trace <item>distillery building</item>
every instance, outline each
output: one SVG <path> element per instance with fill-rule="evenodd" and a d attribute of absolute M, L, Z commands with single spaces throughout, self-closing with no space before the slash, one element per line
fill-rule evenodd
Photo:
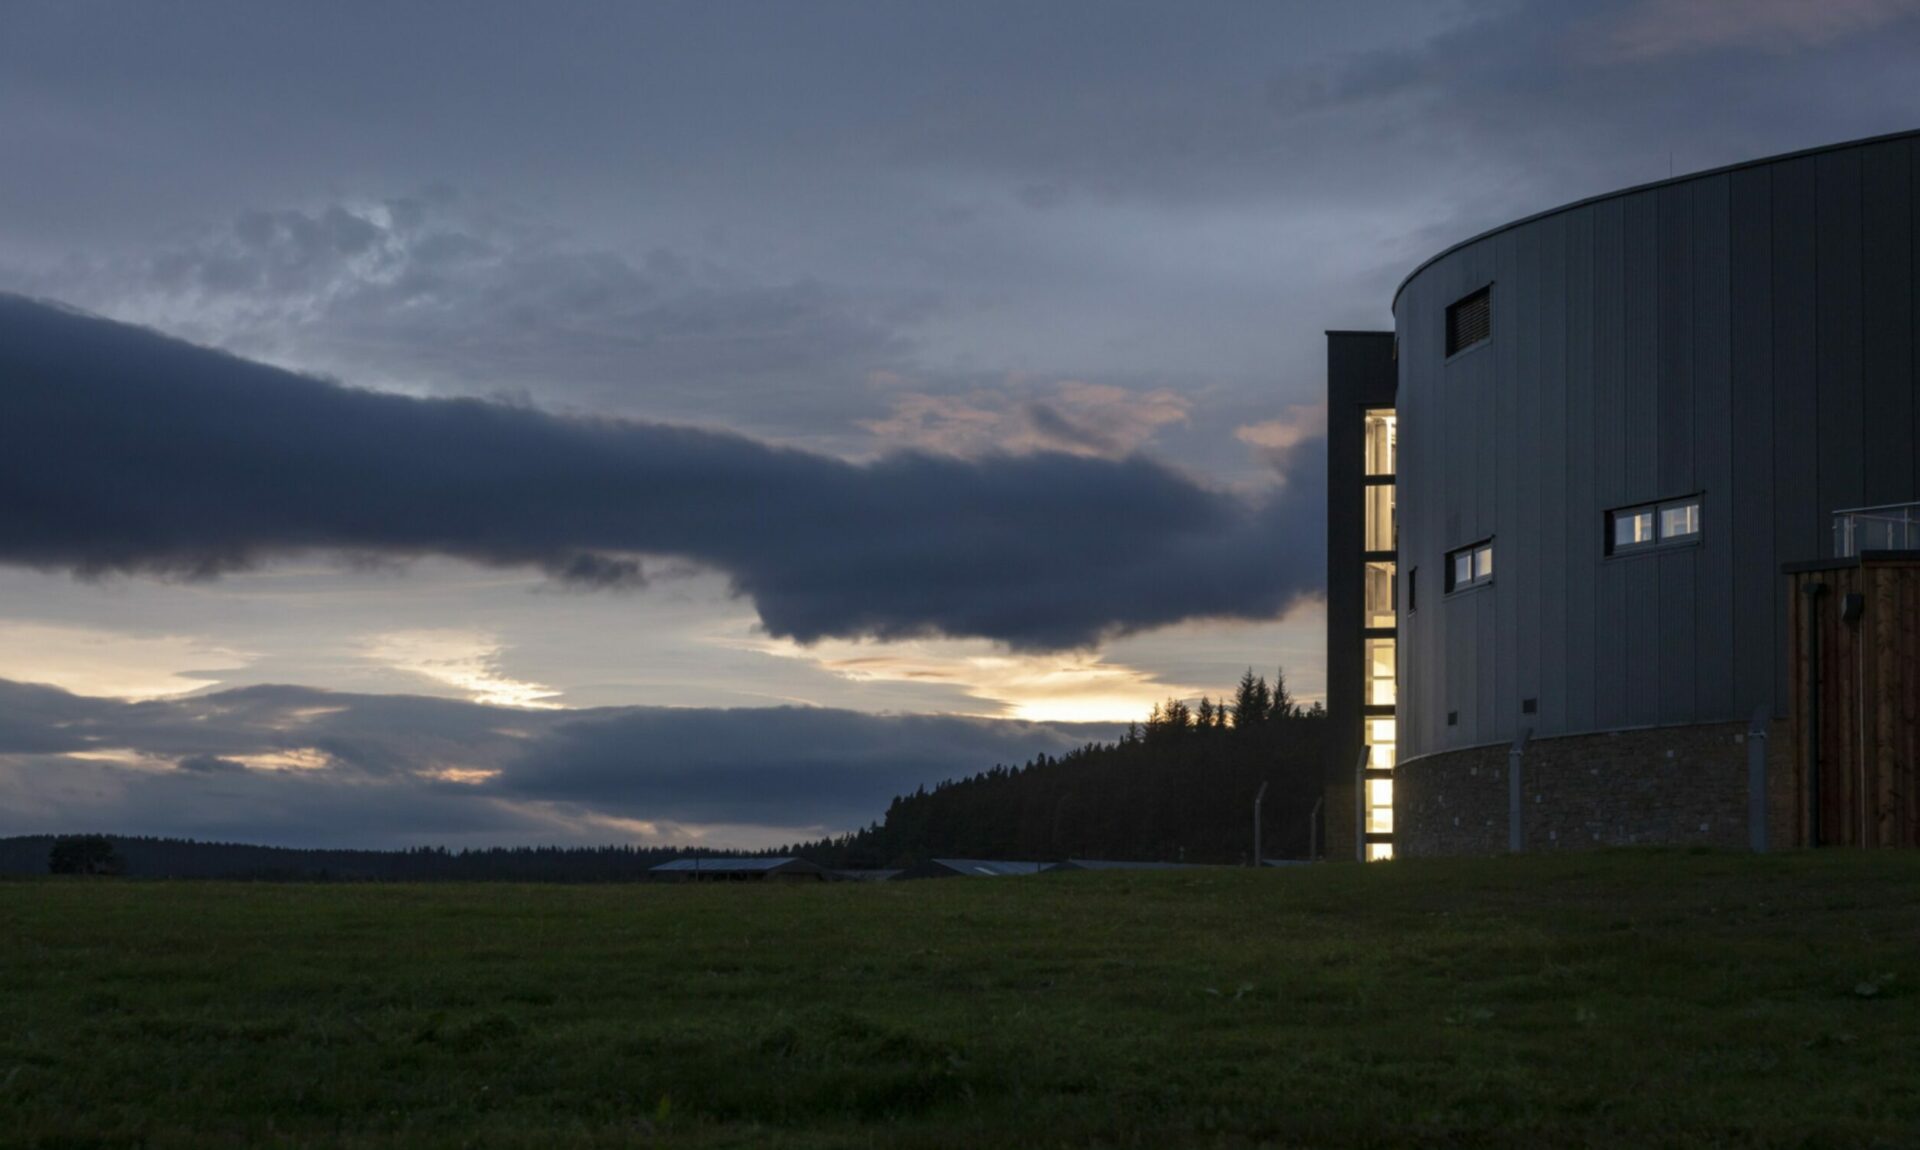
<path fill-rule="evenodd" d="M 1502 226 L 1437 254 L 1407 276 L 1393 301 L 1393 332 L 1329 332 L 1328 710 L 1334 723 L 1326 827 L 1329 855 L 1367 858 L 1656 843 L 1747 844 L 1755 830 L 1755 753 L 1767 763 L 1765 817 L 1775 843 L 1819 838 L 1825 805 L 1841 803 L 1824 835 L 1905 842 L 1920 819 L 1913 758 L 1914 651 L 1893 649 L 1884 671 L 1868 665 L 1869 642 L 1843 648 L 1860 663 L 1805 675 L 1796 662 L 1871 612 L 1876 634 L 1913 634 L 1911 589 L 1791 611 L 1813 572 L 1877 564 L 1907 571 L 1920 543 L 1919 284 L 1920 132 L 1790 154 L 1595 197 Z M 1809 753 L 1803 714 L 1841 672 L 1861 677 L 1852 696 L 1888 698 L 1890 714 L 1828 714 L 1825 726 L 1885 734 Z"/>

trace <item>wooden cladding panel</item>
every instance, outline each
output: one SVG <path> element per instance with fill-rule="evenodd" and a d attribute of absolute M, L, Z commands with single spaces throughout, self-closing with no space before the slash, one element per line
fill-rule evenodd
<path fill-rule="evenodd" d="M 1795 574 L 1789 580 L 1791 630 L 1788 647 L 1793 713 L 1795 840 L 1805 846 L 1816 817 L 1821 845 L 1920 848 L 1920 560 L 1870 560 L 1857 567 Z M 1809 706 L 1809 611 L 1818 611 L 1819 785 L 1816 812 L 1808 776 Z M 1863 612 L 1855 623 L 1843 621 L 1842 606 L 1850 593 L 1862 596 Z M 1814 582 L 1826 585 L 1827 592 L 1811 600 L 1803 589 Z"/>

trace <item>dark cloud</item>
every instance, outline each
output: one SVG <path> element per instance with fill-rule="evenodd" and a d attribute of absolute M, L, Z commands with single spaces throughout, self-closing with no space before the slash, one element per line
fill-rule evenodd
<path fill-rule="evenodd" d="M 1113 736 L 1108 724 L 1046 724 L 949 716 L 887 716 L 814 708 L 701 709 L 617 708 L 578 712 L 525 711 L 431 698 L 342 694 L 294 687 L 263 687 L 134 704 L 0 680 L 0 835 L 78 826 L 295 844 L 396 845 L 453 837 L 465 841 L 597 841 L 643 834 L 633 824 L 654 825 L 654 837 L 671 839 L 679 828 L 714 826 L 819 833 L 853 828 L 881 815 L 890 796 L 947 778 Z"/>
<path fill-rule="evenodd" d="M 1144 457 L 1115 460 L 1049 453 L 969 459 L 900 453 L 865 465 L 767 445 L 737 435 L 658 424 L 558 418 L 530 408 L 469 400 L 426 400 L 348 389 L 20 297 L 0 297 L 0 518 L 0 560 L 45 568 L 205 577 L 307 549 L 402 555 L 439 553 L 495 565 L 532 565 L 595 585 L 637 581 L 640 554 L 686 559 L 724 572 L 773 634 L 807 641 L 829 636 L 968 635 L 1032 649 L 1069 646 L 1196 617 L 1272 618 L 1318 587 L 1322 558 L 1319 453 L 1297 450 L 1290 483 L 1261 505 L 1208 488 Z"/>

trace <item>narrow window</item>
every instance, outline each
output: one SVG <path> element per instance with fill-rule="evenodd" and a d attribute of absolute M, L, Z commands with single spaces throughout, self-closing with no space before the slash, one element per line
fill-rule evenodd
<path fill-rule="evenodd" d="M 1407 602 L 1407 609 L 1410 614 L 1417 610 L 1418 584 L 1417 578 L 1418 574 L 1418 567 L 1410 568 L 1407 584 L 1408 591 Z"/>
<path fill-rule="evenodd" d="M 1364 452 L 1365 472 L 1366 476 L 1394 476 L 1396 467 L 1396 412 L 1392 409 L 1370 409 L 1365 414 L 1365 437 Z"/>
<path fill-rule="evenodd" d="M 1373 561 L 1365 563 L 1365 628 L 1391 628 L 1395 626 L 1394 602 L 1394 563 L 1390 561 Z"/>
<path fill-rule="evenodd" d="M 1609 555 L 1619 555 L 1697 542 L 1702 531 L 1702 500 L 1698 495 L 1617 509 L 1607 512 L 1606 547 Z"/>
<path fill-rule="evenodd" d="M 1365 489 L 1365 502 L 1363 531 L 1364 535 L 1363 548 L 1370 553 L 1388 553 L 1396 550 L 1397 538 L 1395 518 L 1395 485 L 1389 483 L 1368 485 Z"/>
<path fill-rule="evenodd" d="M 1490 285 L 1480 289 L 1449 306 L 1446 311 L 1446 354 L 1450 357 L 1489 339 L 1491 334 Z"/>
<path fill-rule="evenodd" d="M 1453 592 L 1491 582 L 1493 577 L 1493 545 L 1490 539 L 1447 553 L 1447 592 Z"/>
<path fill-rule="evenodd" d="M 1396 689 L 1395 672 L 1396 640 L 1392 638 L 1370 638 L 1365 641 L 1368 676 L 1364 703 L 1369 706 L 1392 706 L 1395 702 Z"/>

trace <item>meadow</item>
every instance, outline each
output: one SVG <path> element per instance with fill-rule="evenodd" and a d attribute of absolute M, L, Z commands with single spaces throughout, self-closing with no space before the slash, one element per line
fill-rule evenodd
<path fill-rule="evenodd" d="M 426 1147 L 1909 1146 L 1920 1145 L 1920 854 L 1613 852 L 1575 856 L 811 886 L 287 885 L 85 879 L 0 882 L 0 1145 L 30 1147 Z"/>

